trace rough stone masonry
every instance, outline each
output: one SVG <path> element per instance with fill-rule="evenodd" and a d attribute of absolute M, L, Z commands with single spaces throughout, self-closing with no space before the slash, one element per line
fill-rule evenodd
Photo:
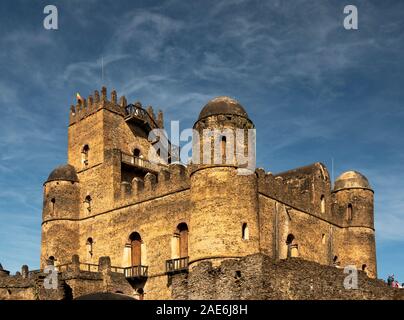
<path fill-rule="evenodd" d="M 0 279 L 0 299 L 30 299 L 73 298 L 93 292 L 113 292 L 141 299 L 359 299 L 398 298 L 397 292 L 377 279 L 373 199 L 374 193 L 367 178 L 356 170 L 340 174 L 333 185 L 326 167 L 317 163 L 275 174 L 260 168 L 248 175 L 238 175 L 239 163 L 226 161 L 234 154 L 226 154 L 229 141 L 224 135 L 220 141 L 222 163 L 186 164 L 150 161 L 149 152 L 159 141 L 148 139 L 151 130 L 164 128 L 163 112 L 159 111 L 156 117 L 152 106 L 144 107 L 139 101 L 129 105 L 125 97 L 118 98 L 114 90 L 108 99 L 106 87 L 85 99 L 80 99 L 69 112 L 67 163 L 53 170 L 44 184 L 41 256 L 41 269 L 23 277 L 2 273 Z M 229 97 L 217 97 L 208 102 L 202 109 L 193 127 L 198 133 L 204 130 L 234 131 L 256 129 L 242 104 Z M 57 268 L 60 284 L 56 295 L 41 294 L 40 284 L 44 268 L 51 264 Z M 360 286 L 357 292 L 341 288 L 344 275 L 341 268 L 352 264 L 359 270 Z M 102 267 L 102 257 L 108 257 L 109 268 Z M 195 151 L 200 158 L 207 157 L 200 148 Z M 170 144 L 165 152 L 172 154 L 175 146 Z M 264 145 L 257 145 L 258 152 Z"/>

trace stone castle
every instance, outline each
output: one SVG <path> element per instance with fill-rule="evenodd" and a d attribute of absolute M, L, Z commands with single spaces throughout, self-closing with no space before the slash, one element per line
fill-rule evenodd
<path fill-rule="evenodd" d="M 80 99 L 76 106 L 71 106 L 68 133 L 68 163 L 53 170 L 44 184 L 41 256 L 41 270 L 50 264 L 55 265 L 63 276 L 64 286 L 68 285 L 74 296 L 103 290 L 94 284 L 98 278 L 105 285 L 105 275 L 109 273 L 109 289 L 142 299 L 247 298 L 303 298 L 298 293 L 277 295 L 262 292 L 262 284 L 271 279 L 268 269 L 301 275 L 299 267 L 314 278 L 319 277 L 317 269 L 330 278 L 314 298 L 328 297 L 321 294 L 330 283 L 343 275 L 343 266 L 354 265 L 359 271 L 361 281 L 381 290 L 384 294 L 368 296 L 364 294 L 362 298 L 385 297 L 385 285 L 377 278 L 375 243 L 373 191 L 366 177 L 355 171 L 348 171 L 339 176 L 333 186 L 326 166 L 318 163 L 276 174 L 257 169 L 247 175 L 239 175 L 237 162 L 224 161 L 220 164 L 170 163 L 150 161 L 148 156 L 158 141 L 149 141 L 149 134 L 153 129 L 164 128 L 163 113 L 155 115 L 152 107 L 143 108 L 141 103 L 128 104 L 124 96 L 118 102 L 115 90 L 108 99 L 106 88 L 85 99 Z M 201 133 L 205 129 L 220 130 L 253 129 L 254 125 L 244 108 L 236 100 L 226 97 L 218 97 L 208 102 L 202 109 L 194 125 L 196 131 Z M 229 157 L 226 146 L 229 142 L 223 137 L 220 141 L 223 160 Z M 274 292 L 283 285 L 275 280 L 267 285 Z M 241 292 L 240 278 L 251 290 Z M 232 280 L 224 282 L 226 272 L 230 272 Z M 222 294 L 214 284 L 219 282 L 223 289 Z M 307 291 L 302 283 L 300 292 Z M 234 281 L 240 284 L 234 290 Z"/>

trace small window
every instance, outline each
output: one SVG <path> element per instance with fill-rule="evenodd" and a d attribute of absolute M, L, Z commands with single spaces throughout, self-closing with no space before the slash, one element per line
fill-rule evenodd
<path fill-rule="evenodd" d="M 92 257 L 93 253 L 93 240 L 90 236 L 87 240 L 86 244 L 87 248 L 87 251 L 90 257 Z"/>
<path fill-rule="evenodd" d="M 135 148 L 133 152 L 133 156 L 136 157 L 140 157 L 141 156 L 141 152 L 140 149 L 136 148 Z"/>
<path fill-rule="evenodd" d="M 249 240 L 249 231 L 247 223 L 243 223 L 242 228 L 242 239 L 245 240 Z"/>
<path fill-rule="evenodd" d="M 85 208 L 87 212 L 87 213 L 91 213 L 91 211 L 92 207 L 91 209 L 92 200 L 90 195 L 87 195 L 84 202 Z"/>
<path fill-rule="evenodd" d="M 89 147 L 88 145 L 84 145 L 84 146 L 82 150 L 82 163 L 83 167 L 87 167 L 89 163 L 88 159 L 89 157 Z"/>
<path fill-rule="evenodd" d="M 224 159 L 226 156 L 226 136 L 222 136 L 221 139 L 221 155 Z"/>
<path fill-rule="evenodd" d="M 48 265 L 54 265 L 54 264 L 56 260 L 54 256 L 49 256 L 49 258 L 47 260 Z"/>
<path fill-rule="evenodd" d="M 293 234 L 289 234 L 287 237 L 286 242 L 287 245 L 292 244 L 293 240 L 294 242 L 294 238 Z"/>
<path fill-rule="evenodd" d="M 321 200 L 320 198 L 321 203 L 320 205 L 321 213 L 324 214 L 326 209 L 325 206 L 326 208 L 325 203 L 325 196 L 323 195 L 321 195 Z"/>
<path fill-rule="evenodd" d="M 322 234 L 322 244 L 324 245 L 326 242 L 326 235 L 324 234 Z"/>
<path fill-rule="evenodd" d="M 55 212 L 55 205 L 56 199 L 54 198 L 51 199 L 51 205 L 50 203 L 51 207 L 51 213 L 54 214 Z"/>
<path fill-rule="evenodd" d="M 347 219 L 348 221 L 352 221 L 353 217 L 353 208 L 352 204 L 349 204 L 347 208 Z"/>
<path fill-rule="evenodd" d="M 367 270 L 367 265 L 365 264 L 363 264 L 362 267 L 362 271 L 366 272 L 367 271 L 366 268 Z"/>

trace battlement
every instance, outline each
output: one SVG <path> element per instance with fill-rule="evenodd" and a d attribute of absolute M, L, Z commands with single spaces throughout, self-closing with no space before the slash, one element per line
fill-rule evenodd
<path fill-rule="evenodd" d="M 149 125 L 150 129 L 160 128 L 164 128 L 163 112 L 159 109 L 157 116 L 154 113 L 153 106 L 148 106 L 145 110 L 140 102 L 136 102 L 133 104 L 128 104 L 127 100 L 125 96 L 121 96 L 118 103 L 117 93 L 115 90 L 111 91 L 110 98 L 107 97 L 107 87 L 102 87 L 101 92 L 101 96 L 98 90 L 95 90 L 93 95 L 89 95 L 87 99 L 78 97 L 76 105 L 71 105 L 69 117 L 69 125 L 72 125 L 78 122 L 102 109 L 105 109 L 120 115 L 127 120 L 138 119 Z"/>
<path fill-rule="evenodd" d="M 167 195 L 190 188 L 189 168 L 178 163 L 168 165 L 166 168 L 163 168 L 156 174 L 150 172 L 146 174 L 143 180 L 137 177 L 134 178 L 131 183 L 124 181 L 121 184 L 120 198 L 117 204 L 118 207 L 130 204 L 136 201 L 143 201 Z"/>
<path fill-rule="evenodd" d="M 330 213 L 331 203 L 332 202 L 331 189 L 328 173 L 324 165 L 319 162 L 314 164 L 299 168 L 275 175 L 271 173 L 265 173 L 265 170 L 260 168 L 256 170 L 258 181 L 258 192 L 264 195 L 278 200 L 290 206 L 307 212 L 319 214 L 321 209 L 320 202 L 323 197 L 327 204 L 327 212 Z"/>

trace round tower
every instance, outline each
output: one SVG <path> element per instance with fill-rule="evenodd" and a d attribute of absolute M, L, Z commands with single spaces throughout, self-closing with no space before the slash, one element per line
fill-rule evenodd
<path fill-rule="evenodd" d="M 210 260 L 215 263 L 219 263 L 222 259 L 248 255 L 259 251 L 257 211 L 258 204 L 257 191 L 257 178 L 254 171 L 248 173 L 238 170 L 246 165 L 242 163 L 242 157 L 237 157 L 237 153 L 247 155 L 249 150 L 253 152 L 255 162 L 255 145 L 248 145 L 248 129 L 254 129 L 254 125 L 243 108 L 236 100 L 226 97 L 219 97 L 210 101 L 204 106 L 194 127 L 199 137 L 199 144 L 192 150 L 198 157 L 194 156 L 190 171 L 191 177 L 191 196 L 192 208 L 189 227 L 189 257 L 191 265 L 203 260 Z M 194 139 L 195 144 L 198 139 Z"/>
<path fill-rule="evenodd" d="M 77 253 L 78 245 L 78 225 L 77 218 L 79 217 L 80 199 L 80 195 L 79 180 L 75 168 L 70 165 L 62 165 L 53 170 L 44 184 L 42 235 L 41 260 L 41 267 L 45 266 L 49 260 L 55 260 L 57 264 L 70 261 L 72 255 Z"/>
<path fill-rule="evenodd" d="M 338 259 L 343 265 L 355 264 L 359 270 L 363 270 L 371 277 L 376 277 L 377 273 L 376 266 L 375 238 L 374 221 L 374 192 L 371 187 L 367 178 L 357 171 L 348 171 L 339 176 L 335 182 L 333 191 L 334 197 L 334 214 L 342 227 L 341 240 L 338 247 L 339 255 Z"/>

